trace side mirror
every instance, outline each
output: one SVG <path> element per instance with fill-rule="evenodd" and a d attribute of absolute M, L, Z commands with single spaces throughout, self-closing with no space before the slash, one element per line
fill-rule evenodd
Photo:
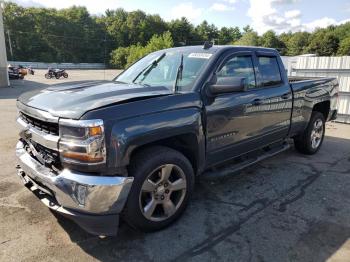
<path fill-rule="evenodd" d="M 246 78 L 236 77 L 215 77 L 216 79 L 216 83 L 208 85 L 208 89 L 209 95 L 213 96 L 226 93 L 240 92 L 246 90 Z"/>

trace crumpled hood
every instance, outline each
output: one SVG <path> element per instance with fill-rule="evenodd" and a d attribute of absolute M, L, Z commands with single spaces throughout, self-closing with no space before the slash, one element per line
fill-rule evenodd
<path fill-rule="evenodd" d="M 111 81 L 88 81 L 90 82 L 69 83 L 71 84 L 52 86 L 42 90 L 37 90 L 25 93 L 18 98 L 21 103 L 27 106 L 32 107 L 49 112 L 54 116 L 68 118 L 77 119 L 81 117 L 85 112 L 111 104 L 120 103 L 129 100 L 142 99 L 142 98 L 173 94 L 170 90 L 164 87 L 147 87 L 140 85 L 123 84 Z"/>

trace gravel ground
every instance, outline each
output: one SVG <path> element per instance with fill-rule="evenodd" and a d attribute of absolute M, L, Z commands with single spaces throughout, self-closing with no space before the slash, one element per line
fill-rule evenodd
<path fill-rule="evenodd" d="M 0 261 L 169 261 L 343 261 L 350 261 L 350 125 L 331 123 L 327 125 L 326 136 L 323 146 L 317 155 L 307 156 L 299 154 L 292 147 L 287 151 L 250 167 L 239 173 L 231 174 L 229 165 L 226 169 L 203 175 L 197 182 L 193 198 L 183 217 L 171 227 L 160 232 L 145 234 L 137 232 L 122 223 L 118 237 L 100 239 L 86 233 L 72 222 L 51 212 L 33 195 L 22 185 L 15 171 L 14 147 L 17 140 L 15 99 L 22 92 L 44 87 L 59 82 L 92 79 L 111 79 L 119 72 L 111 70 L 105 72 L 94 70 L 87 71 L 69 70 L 69 80 L 45 80 L 43 71 L 37 71 L 35 76 L 30 76 L 22 81 L 12 81 L 14 88 L 0 88 L 0 107 L 2 124 L 0 130 Z"/>

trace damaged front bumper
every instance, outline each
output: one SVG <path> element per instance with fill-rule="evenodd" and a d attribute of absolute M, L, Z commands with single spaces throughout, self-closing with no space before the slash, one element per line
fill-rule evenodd
<path fill-rule="evenodd" d="M 101 176 L 93 176 L 90 174 L 64 169 L 57 174 L 34 159 L 30 155 L 24 148 L 23 141 L 18 141 L 16 148 L 16 155 L 19 160 L 18 173 L 27 188 L 37 195 L 42 202 L 51 209 L 75 221 L 78 225 L 91 234 L 108 236 L 117 234 L 119 220 L 119 214 L 122 210 L 124 206 L 133 181 L 133 177 Z"/>

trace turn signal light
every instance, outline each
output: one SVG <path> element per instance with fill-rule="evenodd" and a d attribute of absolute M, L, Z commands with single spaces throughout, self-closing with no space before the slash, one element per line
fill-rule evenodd
<path fill-rule="evenodd" d="M 93 127 L 89 127 L 89 135 L 92 136 L 102 135 L 102 130 L 101 126 L 95 126 Z"/>

